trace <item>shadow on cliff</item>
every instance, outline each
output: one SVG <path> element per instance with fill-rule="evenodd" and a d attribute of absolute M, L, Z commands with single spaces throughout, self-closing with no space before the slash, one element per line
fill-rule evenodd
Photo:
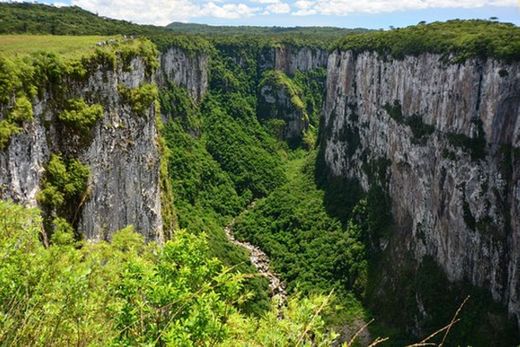
<path fill-rule="evenodd" d="M 327 212 L 330 216 L 338 218 L 345 227 L 351 215 L 352 211 L 355 206 L 365 195 L 359 182 L 355 179 L 344 179 L 346 178 L 331 175 L 325 161 L 323 150 L 320 145 L 316 158 L 315 165 L 315 181 L 317 186 L 325 192 L 323 204 Z"/>
<path fill-rule="evenodd" d="M 384 175 L 375 179 L 369 191 L 365 193 L 357 180 L 332 175 L 325 162 L 323 150 L 319 147 L 315 162 L 315 182 L 325 193 L 323 203 L 328 214 L 339 219 L 346 228 L 351 217 L 364 229 L 363 240 L 367 248 L 368 273 L 365 291 L 361 298 L 370 315 L 376 319 L 369 329 L 372 336 L 380 336 L 391 337 L 385 346 L 401 346 L 416 342 L 450 323 L 452 317 L 466 297 L 470 296 L 459 316 L 460 321 L 454 325 L 445 342 L 445 346 L 516 346 L 520 341 L 519 333 L 515 323 L 508 317 L 506 309 L 501 305 L 495 302 L 486 290 L 472 286 L 465 282 L 450 282 L 444 272 L 431 256 L 426 256 L 421 259 L 416 259 L 409 249 L 411 222 L 403 226 L 397 226 L 393 221 L 390 213 L 391 205 L 384 188 Z M 355 207 L 361 199 L 366 199 L 364 214 L 360 217 Z M 445 334 L 441 333 L 438 340 L 432 339 L 432 343 L 441 343 Z"/>
<path fill-rule="evenodd" d="M 390 336 L 389 346 L 401 346 L 416 342 L 449 324 L 457 310 L 467 297 L 469 298 L 458 316 L 459 320 L 451 329 L 445 341 L 444 346 L 517 346 L 520 341 L 520 337 L 515 322 L 508 318 L 506 309 L 501 305 L 493 301 L 490 294 L 485 290 L 461 281 L 457 282 L 450 282 L 444 272 L 431 256 L 425 256 L 418 261 L 411 252 L 406 250 L 406 232 L 400 229 L 390 241 L 378 260 L 370 262 L 367 286 L 363 303 L 377 321 L 370 330 L 373 336 Z M 441 333 L 429 342 L 440 344 L 445 336 Z"/>

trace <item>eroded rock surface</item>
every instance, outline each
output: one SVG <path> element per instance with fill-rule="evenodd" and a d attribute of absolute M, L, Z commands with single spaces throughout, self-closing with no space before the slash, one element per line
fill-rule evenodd
<path fill-rule="evenodd" d="M 424 54 L 399 60 L 384 58 L 375 53 L 335 52 L 329 56 L 324 116 L 323 152 L 326 166 L 331 175 L 358 180 L 367 191 L 374 174 L 369 168 L 378 165 L 386 174 L 386 181 L 381 183 L 390 195 L 395 223 L 408 233 L 406 248 L 412 251 L 417 259 L 429 254 L 441 265 L 450 280 L 466 280 L 475 285 L 489 289 L 494 299 L 504 304 L 520 324 L 520 65 L 493 60 L 472 59 L 460 64 L 447 64 L 440 55 Z"/>

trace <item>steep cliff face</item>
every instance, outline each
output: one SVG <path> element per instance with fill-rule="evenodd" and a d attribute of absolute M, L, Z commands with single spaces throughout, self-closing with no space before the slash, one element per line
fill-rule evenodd
<path fill-rule="evenodd" d="M 284 124 L 279 124 L 281 129 L 280 138 L 292 142 L 300 140 L 307 129 L 309 125 L 309 119 L 306 113 L 305 106 L 302 100 L 302 91 L 283 73 L 279 71 L 268 71 L 264 76 L 258 88 L 258 101 L 257 114 L 260 119 L 273 120 L 279 120 Z M 277 125 L 270 123 L 274 126 Z"/>
<path fill-rule="evenodd" d="M 140 58 L 131 61 L 130 73 L 122 70 L 114 72 L 105 72 L 99 71 L 91 77 L 81 93 L 94 93 L 105 96 L 105 115 L 94 130 L 94 139 L 89 147 L 80 156 L 80 160 L 88 164 L 91 170 L 90 197 L 83 207 L 79 227 L 88 239 L 97 239 L 108 236 L 112 232 L 131 224 L 148 239 L 160 241 L 164 240 L 161 210 L 160 171 L 161 156 L 158 145 L 158 130 L 156 126 L 157 111 L 153 103 L 147 107 L 146 111 L 138 115 L 133 112 L 131 105 L 125 102 L 118 93 L 118 85 L 122 84 L 129 88 L 137 88 L 144 83 L 151 82 L 146 76 L 144 63 Z"/>
<path fill-rule="evenodd" d="M 180 48 L 172 47 L 160 54 L 160 67 L 156 75 L 157 84 L 162 87 L 168 82 L 173 83 L 178 86 L 184 87 L 189 91 L 190 95 L 194 100 L 199 101 L 207 91 L 208 85 L 208 56 L 203 53 L 190 53 Z"/>
<path fill-rule="evenodd" d="M 273 69 L 282 71 L 286 74 L 292 76 L 298 71 L 306 72 L 318 68 L 327 66 L 327 64 L 329 53 L 324 49 L 312 47 L 298 47 L 290 45 L 279 45 L 281 46 L 267 48 L 261 53 L 258 61 L 260 70 Z"/>
<path fill-rule="evenodd" d="M 76 79 L 65 76 L 59 83 L 68 86 L 64 95 L 58 95 L 57 88 L 49 86 L 35 97 L 32 103 L 34 115 L 33 121 L 26 123 L 22 132 L 11 137 L 7 148 L 0 152 L 0 198 L 13 200 L 26 205 L 37 206 L 37 193 L 41 190 L 47 164 L 52 153 L 59 153 L 66 157 L 72 157 L 87 165 L 90 171 L 87 193 L 79 204 L 72 221 L 85 238 L 94 240 L 109 238 L 112 232 L 131 224 L 148 239 L 163 241 L 163 225 L 161 213 L 160 170 L 161 160 L 156 123 L 157 114 L 153 102 L 146 103 L 142 112 L 136 113 L 133 106 L 120 93 L 121 88 L 132 90 L 152 81 L 147 64 L 141 57 L 135 57 L 126 63 L 111 67 L 106 64 L 100 64 L 83 79 Z M 63 124 L 58 118 L 64 107 L 59 100 L 63 98 L 80 98 L 91 104 L 97 103 L 103 106 L 103 116 L 89 129 L 88 134 L 75 132 Z"/>
<path fill-rule="evenodd" d="M 322 147 L 326 166 L 332 176 L 357 179 L 365 190 L 378 181 L 370 168 L 377 166 L 387 174 L 383 182 L 379 182 L 388 193 L 391 200 L 394 220 L 406 234 L 406 248 L 419 260 L 426 255 L 432 256 L 442 267 L 450 280 L 465 280 L 475 285 L 489 289 L 494 299 L 506 305 L 510 314 L 520 320 L 520 63 L 509 64 L 491 59 L 472 59 L 460 64 L 446 64 L 440 55 L 424 54 L 399 60 L 384 58 L 375 53 L 357 53 L 336 51 L 329 56 Z"/>

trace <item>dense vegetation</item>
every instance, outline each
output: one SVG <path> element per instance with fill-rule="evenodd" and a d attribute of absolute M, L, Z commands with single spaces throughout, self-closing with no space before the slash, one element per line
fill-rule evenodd
<path fill-rule="evenodd" d="M 176 33 L 182 34 L 199 35 L 209 38 L 212 42 L 232 41 L 236 43 L 254 42 L 257 47 L 264 45 L 282 44 L 289 44 L 293 46 L 306 46 L 326 48 L 332 48 L 337 40 L 347 35 L 358 33 L 368 32 L 370 30 L 361 28 L 350 29 L 330 27 L 270 27 L 248 26 L 215 26 L 187 23 L 175 23 L 168 24 L 167 28 Z"/>
<path fill-rule="evenodd" d="M 10 108 L 20 98 L 26 97 L 29 101 L 49 86 L 55 88 L 56 97 L 63 97 L 69 85 L 60 82 L 66 79 L 75 80 L 80 80 L 84 78 L 101 63 L 113 69 L 119 64 L 124 67 L 134 57 L 139 56 L 144 59 L 148 72 L 157 67 L 157 50 L 151 42 L 145 39 L 139 39 L 129 40 L 121 38 L 115 38 L 107 42 L 97 40 L 102 37 L 90 37 L 77 39 L 66 36 L 45 36 L 23 35 L 12 41 L 12 36 L 0 37 L 0 42 L 4 43 L 0 49 L 0 101 Z M 21 39 L 28 47 L 24 49 L 18 49 Z M 66 47 L 71 48 L 65 53 L 61 52 Z M 97 41 L 104 44 L 100 46 L 96 45 Z M 66 100 L 58 100 L 64 103 Z"/>
<path fill-rule="evenodd" d="M 211 91 L 200 105 L 196 105 L 184 89 L 172 85 L 160 91 L 161 107 L 162 111 L 169 119 L 163 132 L 171 154 L 169 170 L 172 176 L 173 188 L 175 192 L 175 203 L 180 226 L 194 233 L 207 232 L 211 251 L 225 263 L 242 272 L 250 272 L 254 270 L 249 263 L 248 256 L 244 250 L 229 243 L 223 231 L 225 225 L 254 199 L 265 196 L 285 181 L 281 158 L 278 152 L 279 144 L 257 120 L 255 110 L 256 89 L 251 84 L 256 77 L 256 69 L 244 70 L 239 68 L 230 60 L 216 54 L 213 57 L 210 78 Z M 242 308 L 250 312 L 260 313 L 267 308 L 267 281 L 262 278 L 254 278 L 246 281 L 246 286 L 255 293 L 254 303 Z"/>
<path fill-rule="evenodd" d="M 413 26 L 385 31 L 372 31 L 360 28 L 348 29 L 325 27 L 301 27 L 289 28 L 214 26 L 195 24 L 172 23 L 166 27 L 160 27 L 148 25 L 138 25 L 127 21 L 115 20 L 93 14 L 78 7 L 57 7 L 41 4 L 17 3 L 0 3 L 0 33 L 34 34 L 83 35 L 136 35 L 148 37 L 161 49 L 173 45 L 192 51 L 211 51 L 210 41 L 216 44 L 224 42 L 239 44 L 252 44 L 258 47 L 283 43 L 299 46 L 303 45 L 326 48 L 337 48 L 359 52 L 367 50 L 401 59 L 406 55 L 415 55 L 425 52 L 439 53 L 448 56 L 454 61 L 461 61 L 473 57 L 494 57 L 509 60 L 520 60 L 520 29 L 512 24 L 481 20 L 455 20 L 427 24 L 423 23 Z"/>
<path fill-rule="evenodd" d="M 291 153 L 286 165 L 287 169 L 288 182 L 274 191 L 266 198 L 258 201 L 254 208 L 241 215 L 236 224 L 234 229 L 237 236 L 250 241 L 259 246 L 269 255 L 275 270 L 286 281 L 288 292 L 315 293 L 325 293 L 334 289 L 343 307 L 338 311 L 348 314 L 342 318 L 352 319 L 362 317 L 364 313 L 353 294 L 359 298 L 363 296 L 366 283 L 367 267 L 365 246 L 363 242 L 363 231 L 353 220 L 345 227 L 339 219 L 329 216 L 323 204 L 324 192 L 316 187 L 314 179 L 314 155 L 301 150 Z"/>
<path fill-rule="evenodd" d="M 33 116 L 32 104 L 31 103 L 26 96 L 23 94 L 16 99 L 12 108 L 5 118 L 0 121 L 0 150 L 4 149 L 8 143 L 9 139 L 14 135 L 22 131 L 22 127 L 24 122 L 32 120 Z M 3 73 L 0 69 L 0 74 L 4 74 Z M 4 76 L 0 76 L 1 80 Z M 1 64 L 0 67 L 1 70 Z"/>
<path fill-rule="evenodd" d="M 189 23 L 173 22 L 166 26 L 166 27 L 177 33 L 187 33 L 213 35 L 261 35 L 263 36 L 285 34 L 294 36 L 303 35 L 308 35 L 317 36 L 322 35 L 325 37 L 340 37 L 350 33 L 357 33 L 369 30 L 362 28 L 351 29 L 334 27 L 279 27 L 246 26 L 216 26 L 201 24 Z"/>
<path fill-rule="evenodd" d="M 46 169 L 46 173 L 42 183 L 42 190 L 37 194 L 37 199 L 43 210 L 45 216 L 44 223 L 46 231 L 46 237 L 44 241 L 55 232 L 57 227 L 56 220 L 60 220 L 60 225 L 67 223 L 74 224 L 76 221 L 77 212 L 82 201 L 86 198 L 87 192 L 87 184 L 90 173 L 88 166 L 75 159 L 64 160 L 59 154 L 52 154 Z"/>
<path fill-rule="evenodd" d="M 0 33 L 35 34 L 40 34 L 45 33 L 54 35 L 137 35 L 152 32 L 168 31 L 162 27 L 137 25 L 128 21 L 116 20 L 99 16 L 76 6 L 64 7 L 58 7 L 44 4 L 28 3 L 2 3 L 0 6 L 1 20 Z"/>
<path fill-rule="evenodd" d="M 172 239 L 162 246 L 152 243 L 145 243 L 142 236 L 127 228 L 115 233 L 111 242 L 85 243 L 76 242 L 71 229 L 66 227 L 56 230 L 47 248 L 39 240 L 41 220 L 37 210 L 23 208 L 8 202 L 0 201 L 0 327 L 0 345 L 159 345 L 192 346 L 198 345 L 247 346 L 312 345 L 329 346 L 333 336 L 325 332 L 321 313 L 326 312 L 328 298 L 317 296 L 303 300 L 292 299 L 282 313 L 283 319 L 278 320 L 279 312 L 275 305 L 260 319 L 243 316 L 236 309 L 236 304 L 248 298 L 242 288 L 243 276 L 231 272 L 214 258 L 209 256 L 206 242 L 202 236 L 197 237 L 179 230 Z"/>
<path fill-rule="evenodd" d="M 331 48 L 335 41 L 345 35 L 368 31 L 364 29 L 342 29 L 326 27 L 320 28 L 288 28 L 277 30 L 264 27 L 216 27 L 188 24 L 184 25 L 176 23 L 166 27 L 161 27 L 149 25 L 139 25 L 126 21 L 110 19 L 84 10 L 76 6 L 66 7 L 57 7 L 43 4 L 23 3 L 0 3 L 0 34 L 40 34 L 63 35 L 102 35 L 107 36 L 118 35 L 145 36 L 154 42 L 160 50 L 173 45 L 184 48 L 189 51 L 208 51 L 212 49 L 208 41 L 231 40 L 235 42 L 254 40 L 258 45 L 270 45 L 281 42 L 297 45 L 308 45 Z"/>
<path fill-rule="evenodd" d="M 389 344 L 393 346 L 402 346 L 412 343 L 413 327 L 428 331 L 434 331 L 450 320 L 463 302 L 465 303 L 459 314 L 460 321 L 454 327 L 445 341 L 445 345 L 462 346 L 514 346 L 518 344 L 519 338 L 515 323 L 508 318 L 503 307 L 492 300 L 488 291 L 460 282 L 450 282 L 444 272 L 431 256 L 426 256 L 418 262 L 409 253 L 401 252 L 402 247 L 393 243 L 393 251 L 389 248 L 382 254 L 379 262 L 371 261 L 366 296 L 369 300 L 365 302 L 365 307 L 376 313 L 381 324 L 376 324 L 371 331 L 376 335 L 392 336 Z M 442 334 L 433 338 L 431 342 L 441 344 Z M 389 241 L 395 243 L 401 243 L 405 241 L 400 237 Z M 392 266 L 397 258 L 401 258 L 399 266 Z M 385 288 L 385 293 L 381 292 L 380 288 Z M 425 317 L 424 312 L 429 312 Z"/>
<path fill-rule="evenodd" d="M 223 230 L 224 225 L 229 222 L 231 218 L 242 210 L 252 198 L 250 189 L 239 190 L 239 186 L 256 187 L 263 187 L 266 183 L 252 180 L 256 179 L 250 175 L 241 177 L 225 171 L 208 150 L 209 144 L 213 143 L 215 154 L 219 148 L 216 144 L 223 139 L 219 136 L 210 143 L 211 131 L 201 134 L 204 124 L 210 120 L 200 116 L 200 111 L 189 97 L 184 89 L 171 86 L 166 90 L 162 90 L 160 95 L 163 112 L 171 118 L 164 128 L 163 132 L 170 154 L 169 165 L 175 196 L 175 204 L 180 226 L 194 233 L 207 232 L 211 254 L 219 257 L 224 263 L 243 273 L 250 273 L 255 271 L 249 263 L 248 256 L 244 250 L 233 245 L 228 242 Z M 267 309 L 267 282 L 262 278 L 253 278 L 246 281 L 247 286 L 253 290 L 255 297 L 244 309 L 248 311 L 259 313 Z M 232 150 L 228 155 L 233 155 L 231 163 L 238 162 L 250 167 L 256 158 L 249 156 L 243 158 Z M 222 126 L 237 127 L 236 123 L 224 117 Z M 242 152 L 249 147 L 238 143 L 236 150 Z M 264 153 L 268 161 L 273 157 Z M 242 128 L 238 128 L 244 136 Z"/>
<path fill-rule="evenodd" d="M 256 58 L 258 50 L 245 43 L 234 48 L 229 44 L 217 46 L 217 51 L 213 58 L 210 73 L 210 92 L 199 106 L 193 103 L 184 89 L 172 86 L 161 91 L 161 109 L 170 119 L 164 131 L 171 152 L 170 169 L 176 194 L 175 200 L 180 226 L 194 232 L 207 231 L 211 252 L 230 265 L 248 261 L 245 254 L 225 240 L 222 227 L 254 200 L 259 199 L 254 208 L 239 217 L 235 231 L 268 252 L 274 262 L 275 270 L 288 282 L 290 293 L 326 293 L 335 289 L 342 307 L 329 316 L 328 322 L 340 323 L 340 319 L 363 319 L 364 312 L 354 294 L 362 295 L 366 276 L 365 254 L 359 228 L 355 225 L 345 226 L 339 220 L 329 216 L 323 206 L 323 192 L 315 187 L 313 156 L 303 150 L 290 150 L 286 144 L 270 132 L 270 124 L 257 115 L 257 88 L 266 83 L 282 83 L 292 88 L 300 106 L 312 115 L 311 124 L 318 125 L 318 113 L 321 106 L 324 71 L 299 72 L 292 78 L 275 72 L 259 73 Z M 250 282 L 245 285 L 256 293 L 256 304 L 243 307 L 246 311 L 258 313 L 265 309 L 266 283 Z M 244 65 L 239 67 L 233 62 L 239 56 Z M 239 265 L 239 271 L 251 271 L 250 267 Z"/>
<path fill-rule="evenodd" d="M 110 36 L 119 35 L 147 37 L 155 43 L 159 49 L 174 45 L 190 51 L 206 50 L 210 48 L 207 40 L 196 37 L 188 37 L 184 35 L 172 34 L 170 30 L 162 27 L 147 25 L 138 25 L 127 21 L 117 20 L 99 16 L 75 6 L 67 7 L 57 7 L 43 4 L 27 3 L 0 3 L 0 34 L 39 34 L 62 35 L 82 35 L 81 41 L 85 40 L 84 35 L 97 35 Z M 74 45 L 74 41 L 70 40 L 67 46 Z"/>
<path fill-rule="evenodd" d="M 347 36 L 339 42 L 338 47 L 343 50 L 351 50 L 355 52 L 374 51 L 384 55 L 389 55 L 400 60 L 407 55 L 416 55 L 427 52 L 443 54 L 448 59 L 458 62 L 475 57 L 493 57 L 508 60 L 520 60 L 520 28 L 512 24 L 481 20 L 452 20 L 445 22 L 437 22 L 429 24 L 423 24 L 387 31 L 380 31 Z"/>
<path fill-rule="evenodd" d="M 478 298 L 466 306 L 460 330 L 454 329 L 450 343 L 508 344 L 515 339 L 514 329 L 503 315 L 502 308 L 483 304 L 492 301 L 483 293 L 459 284 L 450 284 L 430 258 L 401 270 L 384 265 L 393 255 L 384 254 L 381 244 L 392 229 L 391 207 L 386 188 L 388 163 L 383 159 L 363 164 L 372 188 L 363 193 L 359 182 L 333 178 L 326 171 L 321 150 L 315 148 L 323 99 L 324 68 L 288 76 L 276 71 L 263 71 L 257 59 L 266 49 L 281 43 L 329 48 L 333 45 L 358 52 L 371 50 L 398 58 L 424 52 L 453 53 L 456 60 L 477 57 L 519 58 L 518 29 L 511 25 L 480 21 L 455 21 L 349 36 L 336 45 L 335 40 L 349 32 L 324 28 L 314 29 L 216 28 L 192 25 L 170 25 L 181 36 L 166 29 L 106 19 L 75 7 L 59 8 L 45 5 L 1 4 L 0 32 L 88 35 L 106 35 L 89 37 L 22 36 L 33 44 L 21 49 L 17 35 L 0 38 L 0 103 L 4 106 L 0 123 L 0 150 L 33 119 L 31 100 L 49 86 L 53 88 L 59 126 L 86 134 L 103 115 L 102 105 L 68 95 L 65 80 L 81 80 L 99 63 L 114 67 L 138 55 L 146 59 L 148 75 L 157 67 L 157 50 L 173 44 L 192 53 L 201 50 L 210 55 L 209 92 L 197 105 L 184 89 L 170 84 L 159 90 L 152 83 L 133 88 L 118 86 L 119 95 L 138 118 L 159 101 L 165 125 L 158 121 L 162 154 L 161 189 L 175 195 L 174 209 L 169 198 L 163 199 L 163 214 L 181 227 L 165 245 L 147 244 L 130 227 L 115 234 L 111 242 L 87 243 L 74 233 L 76 211 L 86 192 L 89 169 L 75 157 L 58 153 L 51 154 L 38 199 L 42 213 L 0 201 L 0 344 L 28 344 L 37 338 L 40 344 L 135 344 L 280 346 L 293 345 L 331 345 L 331 337 L 324 327 L 375 316 L 382 321 L 373 327 L 373 335 L 392 336 L 395 345 L 406 343 L 416 331 L 403 331 L 402 326 L 416 326 L 418 296 L 431 314 L 419 328 L 431 332 L 447 323 L 467 292 Z M 300 147 L 287 145 L 279 135 L 282 119 L 263 119 L 258 103 L 258 88 L 265 84 L 281 85 L 289 91 L 293 105 L 308 117 L 310 126 Z M 261 247 L 269 255 L 275 271 L 284 279 L 291 296 L 280 321 L 276 304 L 268 298 L 267 280 L 256 275 L 245 251 L 227 241 L 223 228 L 236 217 L 235 234 Z M 385 105 L 391 118 L 409 127 L 417 140 L 424 144 L 434 129 L 422 122 L 420 115 L 402 117 L 400 104 Z M 476 160 L 482 153 L 482 139 L 451 136 L 450 143 L 469 151 Z M 117 35 L 149 36 L 156 45 L 147 40 L 129 40 Z M 396 283 L 388 283 L 387 272 L 395 272 Z M 494 320 L 505 328 L 493 334 Z M 321 296 L 334 290 L 336 301 Z M 355 132 L 346 132 L 349 141 L 356 141 Z M 389 289 L 383 298 L 379 288 Z M 491 319 L 480 319 L 491 311 Z"/>

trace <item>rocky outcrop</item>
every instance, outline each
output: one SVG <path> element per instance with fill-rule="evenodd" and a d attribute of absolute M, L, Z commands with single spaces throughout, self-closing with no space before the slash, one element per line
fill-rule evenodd
<path fill-rule="evenodd" d="M 309 126 L 309 119 L 306 113 L 304 104 L 301 98 L 302 93 L 297 86 L 280 71 L 268 71 L 264 76 L 258 88 L 258 101 L 257 114 L 260 120 L 280 120 L 282 124 L 271 123 L 271 127 L 279 127 L 276 130 L 280 139 L 290 140 L 289 142 L 301 140 L 302 136 Z"/>
<path fill-rule="evenodd" d="M 80 160 L 88 164 L 91 170 L 90 189 L 90 196 L 83 208 L 79 226 L 79 230 L 89 239 L 107 238 L 114 231 L 131 224 L 149 240 L 164 241 L 161 209 L 160 172 L 161 154 L 158 147 L 158 131 L 156 125 L 156 111 L 152 102 L 145 114 L 135 115 L 130 105 L 124 103 L 117 91 L 118 84 L 123 84 L 130 88 L 138 88 L 141 84 L 152 81 L 145 76 L 145 67 L 141 59 L 134 59 L 131 64 L 131 72 L 105 73 L 100 71 L 90 78 L 86 87 L 82 92 L 87 93 L 95 92 L 109 97 L 105 102 L 105 115 L 94 130 L 94 139 L 91 144 L 80 156 Z"/>
<path fill-rule="evenodd" d="M 426 255 L 432 256 L 444 270 L 450 280 L 463 280 L 488 289 L 495 300 L 504 304 L 511 315 L 520 321 L 520 64 L 489 60 L 471 59 L 461 64 L 448 64 L 440 55 L 426 54 L 397 60 L 367 52 L 358 54 L 336 51 L 329 56 L 324 115 L 324 136 L 321 144 L 326 166 L 332 176 L 357 179 L 366 191 L 375 181 L 373 168 L 375 164 L 386 173 L 385 181 L 380 183 L 390 195 L 394 220 L 407 234 L 405 247 L 419 260 Z"/>
<path fill-rule="evenodd" d="M 52 153 L 61 153 L 66 157 L 75 157 L 90 169 L 87 194 L 84 201 L 80 202 L 74 223 L 87 240 L 109 239 L 113 232 L 131 224 L 149 240 L 163 241 L 163 224 L 161 215 L 160 168 L 161 161 L 156 123 L 156 111 L 152 102 L 143 113 L 136 114 L 129 103 L 122 97 L 118 90 L 121 86 L 136 88 L 151 81 L 145 61 L 139 57 L 135 57 L 125 66 L 109 67 L 102 64 L 89 73 L 87 78 L 79 80 L 66 77 L 60 83 L 67 86 L 66 98 L 83 98 L 88 104 L 97 103 L 103 106 L 103 115 L 89 131 L 88 139 L 68 130 L 57 118 L 62 109 L 54 88 L 49 87 L 33 100 L 34 120 L 25 124 L 22 132 L 12 137 L 6 149 L 0 152 L 0 197 L 31 206 L 37 206 L 37 194 L 41 188 L 46 166 Z"/>
<path fill-rule="evenodd" d="M 172 47 L 160 54 L 160 67 L 156 75 L 157 84 L 164 87 L 168 82 L 187 89 L 191 97 L 196 101 L 200 101 L 206 92 L 208 87 L 208 56 L 203 53 L 190 53 L 180 48 Z"/>
<path fill-rule="evenodd" d="M 325 49 L 310 47 L 300 47 L 289 45 L 281 45 L 276 47 L 272 47 L 264 49 L 259 58 L 259 64 L 260 70 L 274 69 L 279 70 L 290 76 L 294 75 L 298 71 L 304 72 L 319 68 L 326 68 L 329 54 Z"/>

